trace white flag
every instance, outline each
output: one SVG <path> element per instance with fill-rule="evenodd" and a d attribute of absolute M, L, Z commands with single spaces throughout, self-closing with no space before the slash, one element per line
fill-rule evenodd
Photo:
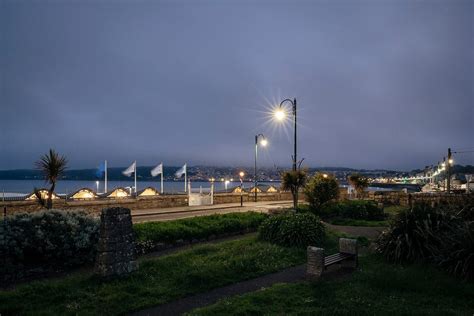
<path fill-rule="evenodd" d="M 151 170 L 151 176 L 154 177 L 158 175 L 163 173 L 163 165 L 162 163 L 160 164 Z"/>
<path fill-rule="evenodd" d="M 122 171 L 122 174 L 126 176 L 131 176 L 135 171 L 136 173 L 136 161 L 134 161 L 126 170 Z"/>
<path fill-rule="evenodd" d="M 175 177 L 179 178 L 184 174 L 186 174 L 186 164 L 184 164 L 183 167 L 181 167 L 177 172 L 176 170 Z"/>

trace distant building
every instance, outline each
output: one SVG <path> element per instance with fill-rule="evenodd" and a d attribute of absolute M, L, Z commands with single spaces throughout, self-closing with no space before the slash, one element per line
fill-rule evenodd
<path fill-rule="evenodd" d="M 88 188 L 83 188 L 73 193 L 68 196 L 68 199 L 78 200 L 93 199 L 97 198 L 98 196 L 94 191 Z"/>

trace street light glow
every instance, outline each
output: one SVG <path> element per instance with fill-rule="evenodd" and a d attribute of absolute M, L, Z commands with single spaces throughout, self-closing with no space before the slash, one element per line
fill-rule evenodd
<path fill-rule="evenodd" d="M 274 115 L 275 119 L 279 121 L 283 121 L 285 119 L 286 115 L 285 111 L 284 110 L 280 108 L 280 109 L 275 110 Z"/>
<path fill-rule="evenodd" d="M 240 178 L 243 178 L 245 174 L 242 170 L 239 174 Z"/>
<path fill-rule="evenodd" d="M 261 140 L 260 143 L 261 145 L 265 147 L 266 145 L 267 147 L 268 142 L 265 138 Z"/>

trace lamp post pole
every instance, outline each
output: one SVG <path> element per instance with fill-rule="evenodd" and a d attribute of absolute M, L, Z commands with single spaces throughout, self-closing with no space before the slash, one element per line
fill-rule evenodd
<path fill-rule="evenodd" d="M 254 199 L 256 203 L 257 201 L 257 187 L 258 183 L 257 176 L 257 165 L 258 147 L 258 140 L 260 136 L 265 142 L 264 144 L 262 140 L 262 145 L 264 145 L 265 147 L 266 141 L 265 136 L 262 134 L 258 134 L 256 135 L 255 136 L 255 156 L 254 175 Z"/>
<path fill-rule="evenodd" d="M 295 97 L 293 100 L 289 99 L 286 99 L 280 102 L 280 111 L 282 111 L 283 105 L 285 102 L 289 102 L 291 104 L 292 110 L 294 129 L 294 148 L 292 169 L 295 173 L 297 170 L 297 102 Z M 293 200 L 294 208 L 296 209 L 298 201 L 298 192 L 295 192 L 294 201 Z"/>
<path fill-rule="evenodd" d="M 245 174 L 241 171 L 239 174 L 240 178 L 240 205 L 242 208 L 243 204 L 243 178 Z"/>

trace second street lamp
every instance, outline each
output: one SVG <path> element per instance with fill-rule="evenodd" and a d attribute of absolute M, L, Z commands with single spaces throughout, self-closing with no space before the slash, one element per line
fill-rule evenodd
<path fill-rule="evenodd" d="M 257 187 L 258 183 L 257 176 L 257 165 L 258 147 L 258 141 L 260 137 L 261 139 L 260 144 L 265 147 L 268 143 L 267 140 L 263 134 L 257 134 L 255 137 L 255 157 L 254 176 L 254 198 L 256 203 L 257 201 Z"/>

